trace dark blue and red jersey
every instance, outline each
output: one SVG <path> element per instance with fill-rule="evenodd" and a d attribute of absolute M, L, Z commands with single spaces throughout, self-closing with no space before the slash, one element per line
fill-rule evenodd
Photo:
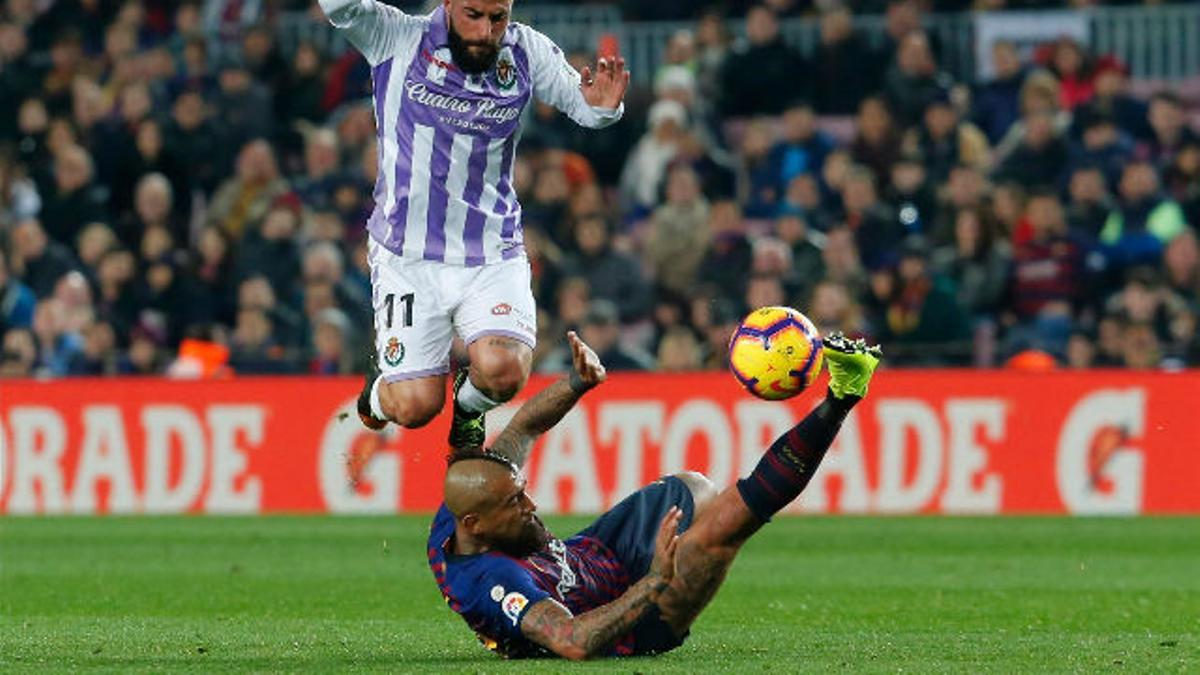
<path fill-rule="evenodd" d="M 552 597 L 577 615 L 616 600 L 635 581 L 614 551 L 597 538 L 584 532 L 565 540 L 552 539 L 544 548 L 524 558 L 517 558 L 498 552 L 469 555 L 447 553 L 448 545 L 455 532 L 455 519 L 443 503 L 433 519 L 428 545 L 429 564 L 444 598 L 451 609 L 461 615 L 487 648 L 509 658 L 549 655 L 547 650 L 524 637 L 519 624 L 531 605 Z M 634 653 L 634 633 L 629 633 L 614 644 L 611 655 L 628 655 Z"/>

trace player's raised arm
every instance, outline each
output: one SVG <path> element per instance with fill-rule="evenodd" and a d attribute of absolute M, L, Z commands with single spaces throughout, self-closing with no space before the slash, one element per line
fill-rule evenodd
<path fill-rule="evenodd" d="M 552 598 L 547 598 L 532 605 L 521 619 L 520 630 L 525 636 L 562 657 L 574 660 L 581 660 L 604 654 L 616 639 L 632 630 L 674 578 L 676 550 L 679 538 L 677 530 L 683 512 L 677 507 L 672 507 L 662 521 L 655 543 L 655 554 L 648 573 L 612 602 L 575 616 L 564 606 Z"/>
<path fill-rule="evenodd" d="M 319 0 L 319 4 L 333 26 L 343 31 L 348 39 L 364 56 L 371 65 L 375 66 L 391 57 L 399 44 L 409 40 L 419 39 L 422 28 L 421 21 L 402 12 L 397 8 L 372 0 Z"/>
<path fill-rule="evenodd" d="M 507 458 L 519 467 L 523 466 L 537 437 L 555 425 L 575 404 L 586 392 L 606 380 L 606 371 L 595 352 L 572 331 L 566 335 L 572 351 L 573 370 L 570 374 L 547 387 L 523 404 L 510 422 L 494 441 L 490 450 Z"/>
<path fill-rule="evenodd" d="M 599 59 L 594 72 L 589 66 L 581 74 L 567 61 L 561 49 L 546 36 L 525 26 L 535 95 L 541 100 L 557 108 L 581 126 L 592 128 L 603 128 L 620 120 L 624 111 L 623 99 L 630 80 L 630 74 L 625 67 L 625 60 L 619 56 Z"/>

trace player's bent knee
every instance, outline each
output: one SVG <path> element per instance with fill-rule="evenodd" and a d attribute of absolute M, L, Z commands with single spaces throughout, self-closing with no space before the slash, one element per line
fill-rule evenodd
<path fill-rule="evenodd" d="M 687 486 L 693 498 L 694 509 L 697 513 L 709 505 L 717 495 L 719 491 L 709 478 L 702 473 L 694 471 L 684 471 L 673 475 Z"/>
<path fill-rule="evenodd" d="M 428 386 L 412 383 L 398 382 L 386 385 L 380 389 L 380 403 L 386 415 L 395 423 L 407 428 L 418 428 L 427 424 L 437 416 L 444 404 L 444 385 Z"/>
<path fill-rule="evenodd" d="M 514 397 L 526 383 L 531 367 L 532 350 L 522 343 L 505 339 L 512 344 L 484 346 L 474 343 L 471 350 L 471 359 L 474 383 L 492 398 L 499 401 L 506 401 Z"/>

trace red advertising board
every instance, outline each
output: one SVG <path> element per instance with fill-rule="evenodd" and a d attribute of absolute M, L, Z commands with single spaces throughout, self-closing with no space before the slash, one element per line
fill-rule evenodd
<path fill-rule="evenodd" d="M 448 413 L 421 430 L 394 429 L 380 437 L 364 432 L 352 411 L 360 379 L 248 378 L 197 382 L 144 379 L 94 379 L 0 382 L 0 513 L 252 513 L 275 512 L 386 513 L 433 510 L 439 501 Z M 1036 374 L 975 371 L 893 371 L 879 374 L 869 397 L 851 415 L 813 482 L 792 510 L 822 513 L 1200 513 L 1200 372 L 1168 373 L 1101 372 Z M 721 486 L 752 470 L 766 444 L 801 418 L 820 396 L 817 390 L 782 404 L 750 398 L 724 373 L 690 375 L 616 374 L 539 442 L 527 469 L 532 497 L 548 512 L 597 512 L 659 475 L 686 469 L 702 470 Z M 378 448 L 356 488 L 347 483 L 346 458 L 371 443 Z M 497 432 L 515 411 L 515 403 L 491 412 L 488 428 Z M 535 377 L 521 396 L 528 397 L 549 381 Z"/>

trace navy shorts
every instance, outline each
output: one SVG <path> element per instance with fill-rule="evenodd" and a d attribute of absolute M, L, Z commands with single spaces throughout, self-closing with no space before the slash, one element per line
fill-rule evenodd
<path fill-rule="evenodd" d="M 635 582 L 648 572 L 654 556 L 655 541 L 659 527 L 669 508 L 676 505 L 683 511 L 678 530 L 682 534 L 692 523 L 695 508 L 691 491 L 683 481 L 673 476 L 667 476 L 631 494 L 578 534 L 599 539 L 614 552 Z M 665 652 L 680 646 L 688 635 L 676 636 L 673 631 L 661 618 L 655 606 L 634 628 L 636 654 L 652 654 Z"/>

